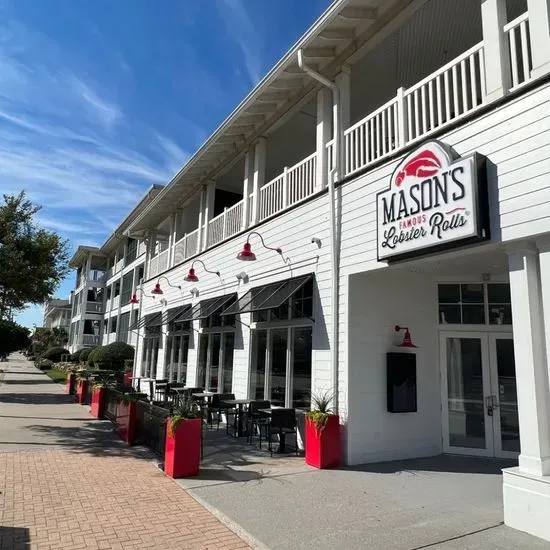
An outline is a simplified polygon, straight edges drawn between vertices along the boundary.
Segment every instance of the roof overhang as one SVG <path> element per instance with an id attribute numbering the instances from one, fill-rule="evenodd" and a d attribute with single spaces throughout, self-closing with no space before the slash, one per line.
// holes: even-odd
<path id="1" fill-rule="evenodd" d="M 103 255 L 98 247 L 86 246 L 80 245 L 77 249 L 72 257 L 69 262 L 69 267 L 73 268 L 77 268 L 81 266 L 87 259 L 90 254 L 93 254 L 101 256 Z"/>
<path id="2" fill-rule="evenodd" d="M 164 187 L 163 185 L 153 184 L 144 195 L 139 202 L 119 225 L 110 235 L 100 249 L 101 253 L 107 256 L 116 250 L 121 240 L 125 239 L 125 232 L 128 227 L 156 196 L 161 192 Z"/>
<path id="3" fill-rule="evenodd" d="M 422 0 L 335 0 L 332 4 L 264 78 L 257 85 L 188 161 L 158 196 L 143 209 L 128 226 L 126 234 L 138 235 L 157 226 L 177 208 L 187 201 L 207 181 L 214 179 L 237 157 L 243 154 L 259 137 L 268 133 L 275 123 L 291 111 L 303 98 L 320 86 L 301 71 L 297 63 L 297 51 L 302 50 L 307 63 L 328 78 L 333 78 L 341 69 L 343 63 L 361 47 L 387 25 L 408 5 Z"/>

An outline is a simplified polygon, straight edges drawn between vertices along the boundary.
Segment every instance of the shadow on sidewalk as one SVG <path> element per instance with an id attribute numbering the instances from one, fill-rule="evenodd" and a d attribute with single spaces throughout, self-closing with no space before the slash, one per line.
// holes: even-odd
<path id="1" fill-rule="evenodd" d="M 143 447 L 126 445 L 114 432 L 114 425 L 107 420 L 101 421 L 92 419 L 83 421 L 83 425 L 66 427 L 37 425 L 29 426 L 29 429 L 40 435 L 50 437 L 52 446 L 60 446 L 67 451 L 77 453 L 83 453 L 94 456 L 101 457 L 109 456 L 138 458 L 152 460 L 155 456 L 151 451 Z"/>
<path id="2" fill-rule="evenodd" d="M 3 380 L 3 384 L 8 385 L 37 385 L 39 384 L 48 385 L 55 382 L 50 378 L 41 379 L 19 380 Z"/>
<path id="3" fill-rule="evenodd" d="M 31 548 L 30 543 L 30 534 L 28 528 L 8 527 L 0 526 L 0 548 L 12 550 L 28 550 Z"/>
<path id="4" fill-rule="evenodd" d="M 36 405 L 60 405 L 75 404 L 75 396 L 71 396 L 66 394 L 56 393 L 0 393 L 0 403 L 13 404 Z"/>

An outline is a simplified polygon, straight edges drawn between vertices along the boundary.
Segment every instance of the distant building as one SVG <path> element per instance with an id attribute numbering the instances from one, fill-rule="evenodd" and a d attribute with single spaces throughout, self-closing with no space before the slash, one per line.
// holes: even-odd
<path id="1" fill-rule="evenodd" d="M 66 300 L 54 298 L 46 301 L 44 305 L 44 319 L 43 328 L 49 329 L 58 328 L 64 328 L 68 333 L 69 331 L 71 315 L 71 305 L 69 300 Z"/>

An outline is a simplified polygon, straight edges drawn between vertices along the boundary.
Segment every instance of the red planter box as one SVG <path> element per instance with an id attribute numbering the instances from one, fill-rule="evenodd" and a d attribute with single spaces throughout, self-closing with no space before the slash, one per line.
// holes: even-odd
<path id="1" fill-rule="evenodd" d="M 128 444 L 131 445 L 134 441 L 136 418 L 136 404 L 133 400 L 126 403 L 120 401 L 117 406 L 116 423 L 116 432 L 119 437 Z"/>
<path id="2" fill-rule="evenodd" d="M 171 419 L 169 418 L 166 426 L 165 461 L 164 469 L 166 474 L 173 478 L 191 477 L 199 474 L 201 454 L 202 422 L 202 418 L 182 420 L 177 426 L 174 434 L 170 434 L 170 425 Z"/>
<path id="3" fill-rule="evenodd" d="M 70 395 L 74 395 L 75 393 L 76 377 L 75 373 L 68 373 L 66 379 L 66 393 Z"/>
<path id="4" fill-rule="evenodd" d="M 340 433 L 339 418 L 336 414 L 328 417 L 328 422 L 322 430 L 318 431 L 313 423 L 306 416 L 305 449 L 305 460 L 307 464 L 321 469 L 338 467 L 340 463 L 341 446 L 340 445 Z"/>
<path id="5" fill-rule="evenodd" d="M 99 418 L 103 418 L 105 402 L 105 394 L 106 392 L 105 388 L 94 388 L 92 392 L 91 413 L 93 417 Z"/>
<path id="6" fill-rule="evenodd" d="M 77 400 L 79 404 L 84 404 L 86 397 L 87 394 L 89 381 L 87 380 L 80 380 L 78 381 L 77 392 Z"/>
<path id="7" fill-rule="evenodd" d="M 126 387 L 132 387 L 132 378 L 133 380 L 132 373 L 130 372 L 123 374 L 123 385 Z"/>

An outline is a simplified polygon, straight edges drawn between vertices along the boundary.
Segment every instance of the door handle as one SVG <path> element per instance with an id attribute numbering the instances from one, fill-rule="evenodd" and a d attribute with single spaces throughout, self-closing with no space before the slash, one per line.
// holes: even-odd
<path id="1" fill-rule="evenodd" d="M 492 396 L 487 396 L 486 398 L 486 402 L 487 412 L 488 416 L 493 416 L 493 407 L 492 403 L 493 401 Z"/>

